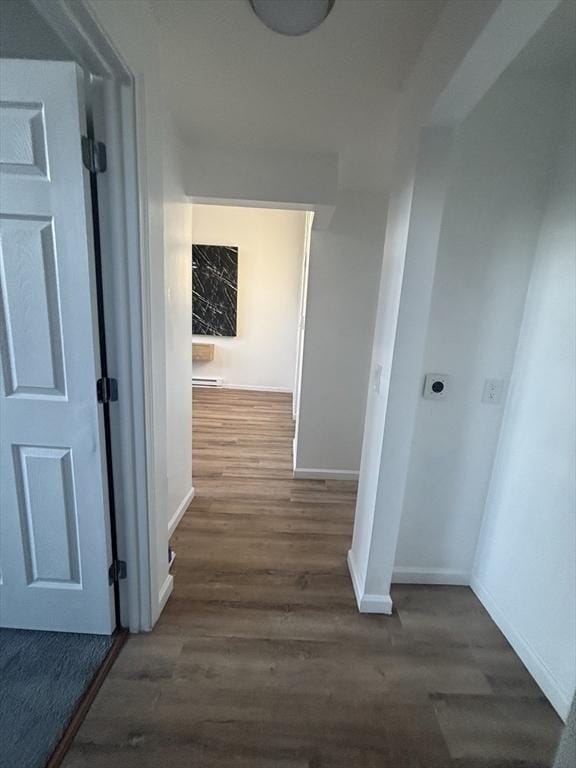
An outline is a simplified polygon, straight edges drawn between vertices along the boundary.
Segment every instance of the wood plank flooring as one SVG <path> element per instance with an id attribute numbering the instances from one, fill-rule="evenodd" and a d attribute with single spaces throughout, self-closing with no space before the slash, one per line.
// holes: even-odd
<path id="1" fill-rule="evenodd" d="M 194 391 L 194 481 L 197 495 L 174 536 L 176 588 L 154 632 L 130 638 L 96 700 L 64 764 L 68 768 L 162 768 L 549 768 L 559 736 L 560 721 L 473 593 L 468 588 L 399 586 L 392 591 L 396 610 L 392 617 L 358 614 L 345 562 L 353 525 L 355 486 L 350 483 L 291 479 L 292 418 L 290 397 L 280 394 L 198 389 Z"/>

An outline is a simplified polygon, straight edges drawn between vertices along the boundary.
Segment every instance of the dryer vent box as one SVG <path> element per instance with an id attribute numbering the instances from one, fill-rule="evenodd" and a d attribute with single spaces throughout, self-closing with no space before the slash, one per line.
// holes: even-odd
<path id="1" fill-rule="evenodd" d="M 424 385 L 423 396 L 428 399 L 444 399 L 446 396 L 448 376 L 444 374 L 437 374 L 431 373 L 426 375 Z"/>

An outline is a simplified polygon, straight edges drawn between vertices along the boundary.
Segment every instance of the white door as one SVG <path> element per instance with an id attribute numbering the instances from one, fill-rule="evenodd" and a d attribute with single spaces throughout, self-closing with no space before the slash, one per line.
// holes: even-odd
<path id="1" fill-rule="evenodd" d="M 21 628 L 110 634 L 114 628 L 113 590 L 107 577 L 111 556 L 102 417 L 96 395 L 99 361 L 93 267 L 92 230 L 88 173 L 82 164 L 81 139 L 85 126 L 82 72 L 71 62 L 0 60 L 0 333 L 1 365 L 0 418 L 1 475 L 0 550 L 0 626 Z"/>

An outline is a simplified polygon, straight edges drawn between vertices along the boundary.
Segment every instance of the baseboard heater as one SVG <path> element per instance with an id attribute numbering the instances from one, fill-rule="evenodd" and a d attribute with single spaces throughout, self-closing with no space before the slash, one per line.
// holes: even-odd
<path id="1" fill-rule="evenodd" d="M 192 383 L 193 387 L 202 387 L 215 388 L 223 386 L 223 382 L 222 377 L 192 377 Z"/>

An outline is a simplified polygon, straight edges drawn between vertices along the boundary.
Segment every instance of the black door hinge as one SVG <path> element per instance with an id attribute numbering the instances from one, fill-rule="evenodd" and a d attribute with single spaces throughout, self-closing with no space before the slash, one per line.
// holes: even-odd
<path id="1" fill-rule="evenodd" d="M 107 165 L 106 148 L 105 144 L 88 137 L 82 135 L 82 157 L 84 165 L 91 173 L 96 174 L 105 172 Z"/>
<path id="2" fill-rule="evenodd" d="M 116 379 L 104 377 L 106 378 L 100 378 L 97 382 L 97 399 L 99 403 L 103 403 L 114 402 L 118 400 L 118 384 Z"/>
<path id="3" fill-rule="evenodd" d="M 109 568 L 109 583 L 112 584 L 127 577 L 127 569 L 126 562 L 122 560 L 116 560 L 112 562 Z"/>

